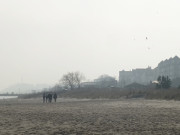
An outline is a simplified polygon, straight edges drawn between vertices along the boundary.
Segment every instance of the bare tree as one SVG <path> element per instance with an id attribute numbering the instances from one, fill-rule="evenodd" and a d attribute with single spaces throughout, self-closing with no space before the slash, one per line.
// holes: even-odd
<path id="1" fill-rule="evenodd" d="M 64 75 L 63 76 L 61 80 L 63 84 L 67 87 L 70 87 L 71 90 L 74 89 L 74 84 L 75 86 L 74 82 L 75 84 L 74 73 L 72 72 L 70 72 Z"/>
<path id="2" fill-rule="evenodd" d="M 65 86 L 66 87 L 68 88 L 69 86 L 72 91 L 75 87 L 81 88 L 80 87 L 80 85 L 82 81 L 85 77 L 83 76 L 84 75 L 78 72 L 70 72 L 64 75 L 63 76 L 61 80 L 61 81 Z"/>
<path id="3" fill-rule="evenodd" d="M 74 74 L 75 80 L 75 82 L 78 88 L 80 89 L 81 82 L 85 79 L 84 75 L 83 74 L 79 72 L 75 72 Z"/>

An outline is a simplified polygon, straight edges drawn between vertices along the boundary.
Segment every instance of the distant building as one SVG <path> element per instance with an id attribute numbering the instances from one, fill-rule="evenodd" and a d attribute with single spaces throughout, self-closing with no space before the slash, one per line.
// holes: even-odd
<path id="1" fill-rule="evenodd" d="M 180 78 L 180 58 L 176 56 L 174 58 L 166 59 L 165 61 L 161 61 L 156 68 L 152 69 L 149 67 L 145 69 L 134 69 L 131 71 L 119 71 L 119 84 L 122 88 L 123 87 L 130 84 L 134 83 L 138 83 L 143 85 L 147 85 L 150 84 L 151 81 L 157 80 L 157 77 L 160 76 L 170 76 L 168 77 L 172 80 L 178 78 Z"/>
<path id="2" fill-rule="evenodd" d="M 81 87 L 86 88 L 92 88 L 96 87 L 96 86 L 95 82 L 82 82 L 81 85 Z"/>
<path id="3" fill-rule="evenodd" d="M 117 80 L 115 78 L 108 75 L 103 75 L 99 76 L 96 80 L 95 78 L 93 82 L 83 82 L 81 83 L 81 87 L 86 88 L 105 88 L 109 87 L 110 88 L 118 86 L 117 85 Z"/>
<path id="4" fill-rule="evenodd" d="M 101 75 L 100 77 L 94 80 L 95 83 L 97 87 L 102 88 L 112 87 L 116 87 L 117 85 L 117 80 L 115 78 L 108 75 Z"/>

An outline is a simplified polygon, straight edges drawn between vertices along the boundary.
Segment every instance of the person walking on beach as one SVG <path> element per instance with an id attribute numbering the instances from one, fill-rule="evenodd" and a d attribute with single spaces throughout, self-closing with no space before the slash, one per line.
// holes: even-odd
<path id="1" fill-rule="evenodd" d="M 48 99 L 49 94 L 46 94 L 45 99 L 46 97 L 46 104 L 48 102 L 49 98 Z"/>
<path id="2" fill-rule="evenodd" d="M 54 97 L 54 102 L 56 102 L 57 96 L 56 92 L 55 94 L 54 92 L 53 99 Z"/>
<path id="3" fill-rule="evenodd" d="M 50 92 L 48 95 L 49 101 L 50 104 L 52 100 L 52 94 Z"/>
<path id="4" fill-rule="evenodd" d="M 46 95 L 45 91 L 43 94 L 43 103 L 45 103 Z"/>

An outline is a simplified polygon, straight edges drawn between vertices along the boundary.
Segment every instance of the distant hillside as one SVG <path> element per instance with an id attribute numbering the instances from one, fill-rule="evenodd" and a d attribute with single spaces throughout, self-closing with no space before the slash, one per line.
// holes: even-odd
<path id="1" fill-rule="evenodd" d="M 18 83 L 20 84 L 16 84 L 9 87 L 0 91 L 0 93 L 9 93 L 9 94 L 13 92 L 13 93 L 20 94 L 28 93 L 37 92 L 41 91 L 43 88 L 49 88 L 49 85 L 45 84 L 37 84 L 37 85 L 22 83 Z"/>

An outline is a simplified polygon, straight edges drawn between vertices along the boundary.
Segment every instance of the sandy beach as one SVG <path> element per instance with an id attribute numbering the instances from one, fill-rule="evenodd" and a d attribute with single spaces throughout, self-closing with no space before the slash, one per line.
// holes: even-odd
<path id="1" fill-rule="evenodd" d="M 113 100 L 103 99 L 99 100 L 77 99 L 64 99 L 60 98 L 57 103 L 42 103 L 42 99 L 14 99 L 0 100 L 0 135 L 65 135 L 124 135 L 129 134 L 136 135 L 165 135 L 167 134 L 172 135 L 176 135 L 180 134 L 180 101 L 149 100 L 139 99 L 125 99 Z"/>

